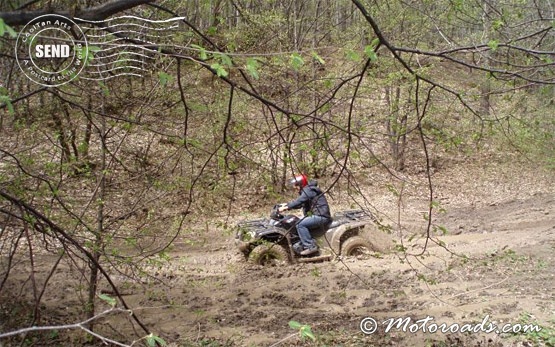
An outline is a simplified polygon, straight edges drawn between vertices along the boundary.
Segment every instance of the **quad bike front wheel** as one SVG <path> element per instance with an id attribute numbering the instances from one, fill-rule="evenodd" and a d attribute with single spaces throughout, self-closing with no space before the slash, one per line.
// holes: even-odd
<path id="1" fill-rule="evenodd" d="M 341 256 L 362 256 L 369 255 L 373 248 L 370 242 L 364 238 L 360 236 L 354 236 L 349 238 L 342 244 L 341 249 Z"/>
<path id="2" fill-rule="evenodd" d="M 285 264 L 289 262 L 289 255 L 287 251 L 283 246 L 276 244 L 260 244 L 255 247 L 249 254 L 249 261 L 253 263 L 258 265 L 269 266 L 275 266 L 281 264 Z"/>

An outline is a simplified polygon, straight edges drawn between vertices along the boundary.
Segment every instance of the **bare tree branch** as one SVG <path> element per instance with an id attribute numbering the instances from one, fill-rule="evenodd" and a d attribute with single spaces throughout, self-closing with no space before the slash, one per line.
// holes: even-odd
<path id="1" fill-rule="evenodd" d="M 97 267 L 114 291 L 125 309 L 130 309 L 126 302 L 123 298 L 115 284 L 108 273 L 89 250 L 88 250 L 83 246 L 74 238 L 66 232 L 63 228 L 56 224 L 47 217 L 33 207 L 21 200 L 2 190 L 0 190 L 0 197 L 1 197 L 15 205 L 20 207 L 37 220 L 32 224 L 35 226 L 46 225 L 48 229 L 52 231 L 60 241 L 65 244 L 69 244 L 76 248 L 79 252 L 85 255 L 88 260 Z M 131 315 L 137 324 L 147 333 L 149 333 L 148 329 L 139 319 L 135 314 L 131 313 Z"/>
<path id="2" fill-rule="evenodd" d="M 43 331 L 62 330 L 79 329 L 83 330 L 101 340 L 105 344 L 111 344 L 126 347 L 131 345 L 124 344 L 114 340 L 107 338 L 88 329 L 87 325 L 110 314 L 123 312 L 124 313 L 131 313 L 133 311 L 116 308 L 111 308 L 81 322 L 76 323 L 72 324 L 49 326 L 33 326 L 26 328 L 19 329 L 14 331 L 4 333 L 0 333 L 0 339 L 27 333 Z"/>
<path id="3" fill-rule="evenodd" d="M 34 10 L 33 11 L 19 10 L 7 12 L 0 12 L 0 18 L 2 18 L 7 25 L 14 26 L 24 25 L 39 16 L 50 14 L 55 14 L 64 16 L 70 18 L 76 17 L 87 20 L 103 20 L 115 14 L 143 4 L 154 2 L 156 0 L 115 0 L 104 4 L 77 11 L 73 14 L 68 10 L 62 11 Z"/>

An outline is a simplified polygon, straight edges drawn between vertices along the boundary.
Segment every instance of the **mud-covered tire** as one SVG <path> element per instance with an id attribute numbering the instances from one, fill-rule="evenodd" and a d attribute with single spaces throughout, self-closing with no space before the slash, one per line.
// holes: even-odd
<path id="1" fill-rule="evenodd" d="M 286 249 L 282 246 L 278 244 L 260 244 L 255 247 L 249 254 L 249 261 L 255 264 L 265 266 L 275 266 L 289 263 L 289 254 Z"/>
<path id="2" fill-rule="evenodd" d="M 369 241 L 364 238 L 360 236 L 352 236 L 343 242 L 341 246 L 341 256 L 362 256 L 369 255 L 374 249 L 372 245 Z"/>

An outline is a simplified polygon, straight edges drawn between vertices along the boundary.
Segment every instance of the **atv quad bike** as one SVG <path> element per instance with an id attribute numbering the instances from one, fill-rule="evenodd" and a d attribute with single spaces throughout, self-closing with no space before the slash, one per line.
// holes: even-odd
<path id="1" fill-rule="evenodd" d="M 248 260 L 256 264 L 263 265 L 298 262 L 313 262 L 330 260 L 336 256 L 352 256 L 368 254 L 373 251 L 383 251 L 372 243 L 370 237 L 374 224 L 372 215 L 361 210 L 349 210 L 336 213 L 331 223 L 327 226 L 318 230 L 311 230 L 311 234 L 319 246 L 319 252 L 309 256 L 301 256 L 302 247 L 296 229 L 296 225 L 301 219 L 294 215 L 283 215 L 278 212 L 279 205 L 275 205 L 272 209 L 269 218 L 240 222 L 237 226 L 235 243 Z"/>

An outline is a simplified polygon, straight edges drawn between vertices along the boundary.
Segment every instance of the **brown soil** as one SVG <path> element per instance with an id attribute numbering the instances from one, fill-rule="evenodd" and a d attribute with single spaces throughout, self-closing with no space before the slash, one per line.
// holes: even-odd
<path id="1" fill-rule="evenodd" d="M 517 324 L 524 318 L 550 328 L 555 314 L 555 197 L 545 179 L 536 173 L 499 181 L 499 170 L 478 169 L 481 181 L 467 180 L 450 171 L 437 177 L 437 192 L 447 212 L 439 215 L 436 224 L 445 226 L 449 234 L 437 238 L 445 243 L 445 248 L 433 243 L 428 245 L 424 256 L 401 258 L 399 254 L 391 253 L 365 259 L 346 259 L 316 264 L 300 264 L 269 268 L 260 268 L 246 264 L 235 251 L 231 241 L 223 240 L 201 248 L 178 247 L 173 254 L 172 267 L 164 270 L 170 278 L 171 288 L 164 291 L 164 300 L 144 298 L 143 293 L 136 293 L 141 306 L 173 305 L 159 309 L 148 309 L 147 322 L 170 341 L 178 341 L 182 338 L 197 341 L 208 338 L 243 346 L 250 345 L 268 346 L 292 334 L 287 322 L 294 320 L 311 326 L 322 344 L 341 345 L 421 345 L 417 342 L 448 340 L 451 345 L 485 345 L 497 346 L 517 344 L 516 340 L 494 334 L 457 335 L 435 334 L 412 334 L 399 331 L 385 335 L 379 332 L 367 337 L 358 330 L 361 319 L 368 316 L 380 321 L 395 317 L 412 317 L 416 319 L 432 316 L 437 323 L 481 322 L 487 314 L 492 322 Z M 416 188 L 403 209 L 415 218 L 401 223 L 413 226 L 415 231 L 423 231 L 426 224 L 422 217 L 416 217 L 423 209 Z M 395 240 L 406 240 L 410 233 L 405 230 L 402 238 L 396 234 L 392 235 Z M 301 344 L 296 338 L 283 343 Z M 411 243 L 422 246 L 426 238 Z M 464 184 L 473 185 L 469 190 Z M 418 253 L 422 247 L 414 247 Z"/>
<path id="2" fill-rule="evenodd" d="M 361 319 L 371 317 L 380 322 L 389 318 L 411 317 L 415 320 L 431 316 L 437 324 L 480 322 L 488 315 L 495 324 L 536 322 L 552 335 L 555 310 L 555 200 L 552 172 L 539 177 L 537 172 L 516 176 L 503 173 L 501 181 L 498 169 L 475 169 L 481 179 L 467 180 L 454 169 L 436 175 L 436 193 L 446 211 L 438 215 L 436 223 L 448 229 L 447 235 L 433 235 L 444 244 L 429 242 L 423 256 L 404 256 L 394 252 L 361 259 L 349 258 L 322 263 L 286 265 L 279 267 L 265 268 L 249 265 L 236 251 L 230 236 L 213 226 L 197 242 L 176 242 L 169 264 L 152 272 L 166 284 L 129 285 L 123 290 L 127 301 L 150 329 L 174 345 L 186 345 L 185 340 L 204 346 L 269 346 L 295 333 L 287 324 L 291 319 L 309 325 L 318 337 L 318 342 L 301 341 L 296 335 L 280 345 L 357 346 L 514 346 L 550 345 L 529 335 L 514 336 L 482 333 L 478 334 L 412 333 L 394 330 L 385 335 L 382 326 L 373 335 L 365 335 L 358 330 Z M 421 217 L 426 205 L 419 192 L 422 186 L 416 184 L 402 205 L 402 236 L 396 230 L 391 237 L 408 247 L 408 253 L 419 253 L 427 239 L 421 235 L 427 222 Z M 397 201 L 386 194 L 373 194 L 373 200 L 378 208 L 391 207 L 391 220 L 395 220 Z M 97 326 L 102 331 L 129 331 L 128 319 L 109 319 Z M 60 302 L 69 308 L 76 298 L 62 290 L 57 299 L 44 304 L 60 312 Z M 408 243 L 413 232 L 419 235 Z"/>

